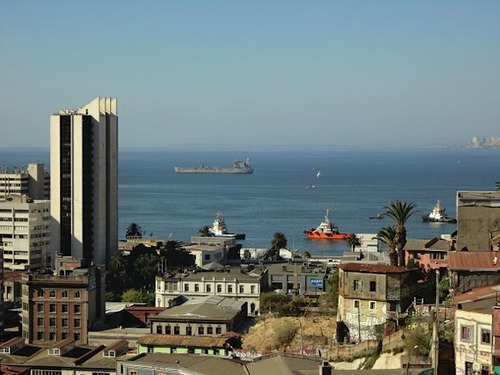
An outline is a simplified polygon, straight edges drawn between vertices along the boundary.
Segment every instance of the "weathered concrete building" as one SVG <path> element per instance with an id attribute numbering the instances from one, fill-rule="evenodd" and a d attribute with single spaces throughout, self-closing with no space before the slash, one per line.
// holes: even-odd
<path id="1" fill-rule="evenodd" d="M 408 282 L 412 271 L 403 267 L 387 265 L 356 263 L 348 263 L 339 265 L 339 299 L 337 317 L 337 321 L 342 322 L 339 327 L 345 327 L 348 331 L 338 335 L 339 341 L 349 340 L 358 342 L 376 338 L 375 333 L 375 325 L 386 323 L 387 320 L 397 320 L 401 314 L 410 304 L 412 296 L 404 293 L 404 289 Z"/>
<path id="2" fill-rule="evenodd" d="M 463 250 L 474 251 L 492 251 L 494 244 L 491 242 L 500 229 L 500 191 L 457 191 L 457 242 L 456 249 L 459 251 Z"/>
<path id="3" fill-rule="evenodd" d="M 44 168 L 44 163 L 28 163 L 26 170 L 10 170 L 4 167 L 0 167 L 0 198 L 5 198 L 8 196 L 18 196 L 25 195 L 32 199 L 43 200 L 49 199 L 50 195 L 50 175 Z"/>

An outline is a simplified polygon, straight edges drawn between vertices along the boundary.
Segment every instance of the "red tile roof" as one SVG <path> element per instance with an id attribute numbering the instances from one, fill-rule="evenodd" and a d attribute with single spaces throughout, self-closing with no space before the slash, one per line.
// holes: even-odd
<path id="1" fill-rule="evenodd" d="M 477 287 L 470 290 L 462 294 L 458 295 L 453 298 L 453 303 L 456 304 L 476 301 L 485 299 L 498 296 L 500 292 L 500 285 L 495 285 L 491 286 L 487 286 Z"/>
<path id="2" fill-rule="evenodd" d="M 449 270 L 465 270 L 476 271 L 480 270 L 489 271 L 500 271 L 500 253 L 488 251 L 486 252 L 465 251 L 449 252 Z"/>
<path id="3" fill-rule="evenodd" d="M 385 274 L 392 273 L 401 273 L 410 272 L 412 271 L 404 267 L 395 266 L 389 265 L 377 264 L 355 263 L 344 263 L 340 264 L 339 268 L 345 271 L 353 272 L 374 273 L 381 273 Z"/>

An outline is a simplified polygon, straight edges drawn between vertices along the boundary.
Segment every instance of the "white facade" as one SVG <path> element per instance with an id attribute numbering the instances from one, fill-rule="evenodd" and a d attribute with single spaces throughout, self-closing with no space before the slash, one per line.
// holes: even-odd
<path id="1" fill-rule="evenodd" d="M 492 332 L 493 312 L 493 306 L 490 311 L 476 312 L 457 309 L 455 313 L 455 338 L 454 342 L 456 374 L 461 374 L 478 373 L 476 374 L 488 373 L 492 373 L 492 350 L 493 336 Z"/>
<path id="2" fill-rule="evenodd" d="M 49 173 L 45 171 L 43 163 L 29 163 L 26 170 L 17 170 L 15 169 L 11 171 L 6 168 L 0 167 L 0 198 L 5 198 L 12 195 L 26 195 L 33 199 L 49 199 L 49 188 L 50 178 Z"/>
<path id="3" fill-rule="evenodd" d="M 62 110 L 50 117 L 51 159 L 51 212 L 52 252 L 83 259 L 96 264 L 105 264 L 117 248 L 118 172 L 118 131 L 117 100 L 110 98 L 96 98 L 84 107 L 74 110 Z"/>
<path id="4" fill-rule="evenodd" d="M 226 251 L 224 247 L 205 245 L 193 245 L 191 246 L 186 246 L 185 249 L 189 251 L 195 258 L 195 263 L 198 267 L 202 267 L 206 264 L 213 262 L 222 263 L 226 260 Z"/>
<path id="5" fill-rule="evenodd" d="M 50 202 L 47 200 L 34 200 L 24 196 L 11 196 L 4 200 L 0 200 L 0 248 L 2 248 L 4 253 L 4 267 L 9 270 L 33 270 L 43 268 L 50 266 Z"/>
<path id="6" fill-rule="evenodd" d="M 257 314 L 260 310 L 260 294 L 263 290 L 267 279 L 267 273 L 257 274 L 245 274 L 231 270 L 231 272 L 203 272 L 176 277 L 166 278 L 158 276 L 156 278 L 155 307 L 169 307 L 169 302 L 174 298 L 181 295 L 191 298 L 196 298 L 214 295 L 248 302 L 248 313 L 252 315 Z"/>

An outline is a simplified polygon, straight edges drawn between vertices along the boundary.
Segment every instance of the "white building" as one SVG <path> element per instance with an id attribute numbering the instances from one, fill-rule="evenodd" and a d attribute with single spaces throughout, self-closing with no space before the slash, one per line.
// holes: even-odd
<path id="1" fill-rule="evenodd" d="M 191 298 L 196 298 L 214 295 L 234 299 L 240 301 L 244 301 L 248 303 L 248 313 L 252 315 L 257 314 L 260 310 L 260 293 L 267 290 L 268 281 L 267 270 L 258 268 L 245 272 L 237 268 L 227 268 L 222 271 L 212 272 L 180 273 L 156 277 L 155 307 L 169 307 L 173 299 L 181 295 Z"/>
<path id="2" fill-rule="evenodd" d="M 117 225 L 118 131 L 117 100 L 112 98 L 98 98 L 83 107 L 73 110 L 62 110 L 50 117 L 51 202 L 52 252 L 84 259 L 89 263 L 93 261 L 97 264 L 105 264 L 117 248 Z"/>
<path id="3" fill-rule="evenodd" d="M 34 200 L 25 196 L 18 196 L 12 195 L 3 200 L 0 200 L 0 246 L 3 250 L 4 256 L 4 267 L 9 270 L 33 270 L 43 268 L 50 266 L 50 201 L 46 200 Z"/>
<path id="4" fill-rule="evenodd" d="M 0 198 L 5 198 L 11 195 L 26 195 L 33 199 L 49 199 L 50 189 L 50 177 L 49 172 L 45 171 L 43 163 L 29 163 L 26 170 L 14 168 L 10 170 L 4 167 L 0 167 Z"/>

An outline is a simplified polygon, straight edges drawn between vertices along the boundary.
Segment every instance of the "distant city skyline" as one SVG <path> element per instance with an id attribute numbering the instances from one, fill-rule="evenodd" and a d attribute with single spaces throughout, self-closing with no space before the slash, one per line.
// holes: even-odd
<path id="1" fill-rule="evenodd" d="M 481 1 L 397 2 L 276 1 L 234 2 L 227 1 L 157 2 L 110 1 L 67 2 L 57 0 L 44 2 L 0 0 L 0 77 L 1 147 L 49 147 L 49 116 L 59 108 L 70 108 L 97 96 L 117 97 L 120 102 L 119 147 L 165 147 L 169 148 L 220 147 L 326 147 L 330 146 L 355 147 L 435 147 L 466 144 L 472 137 L 499 137 L 500 118 L 500 2 L 492 0 Z"/>

